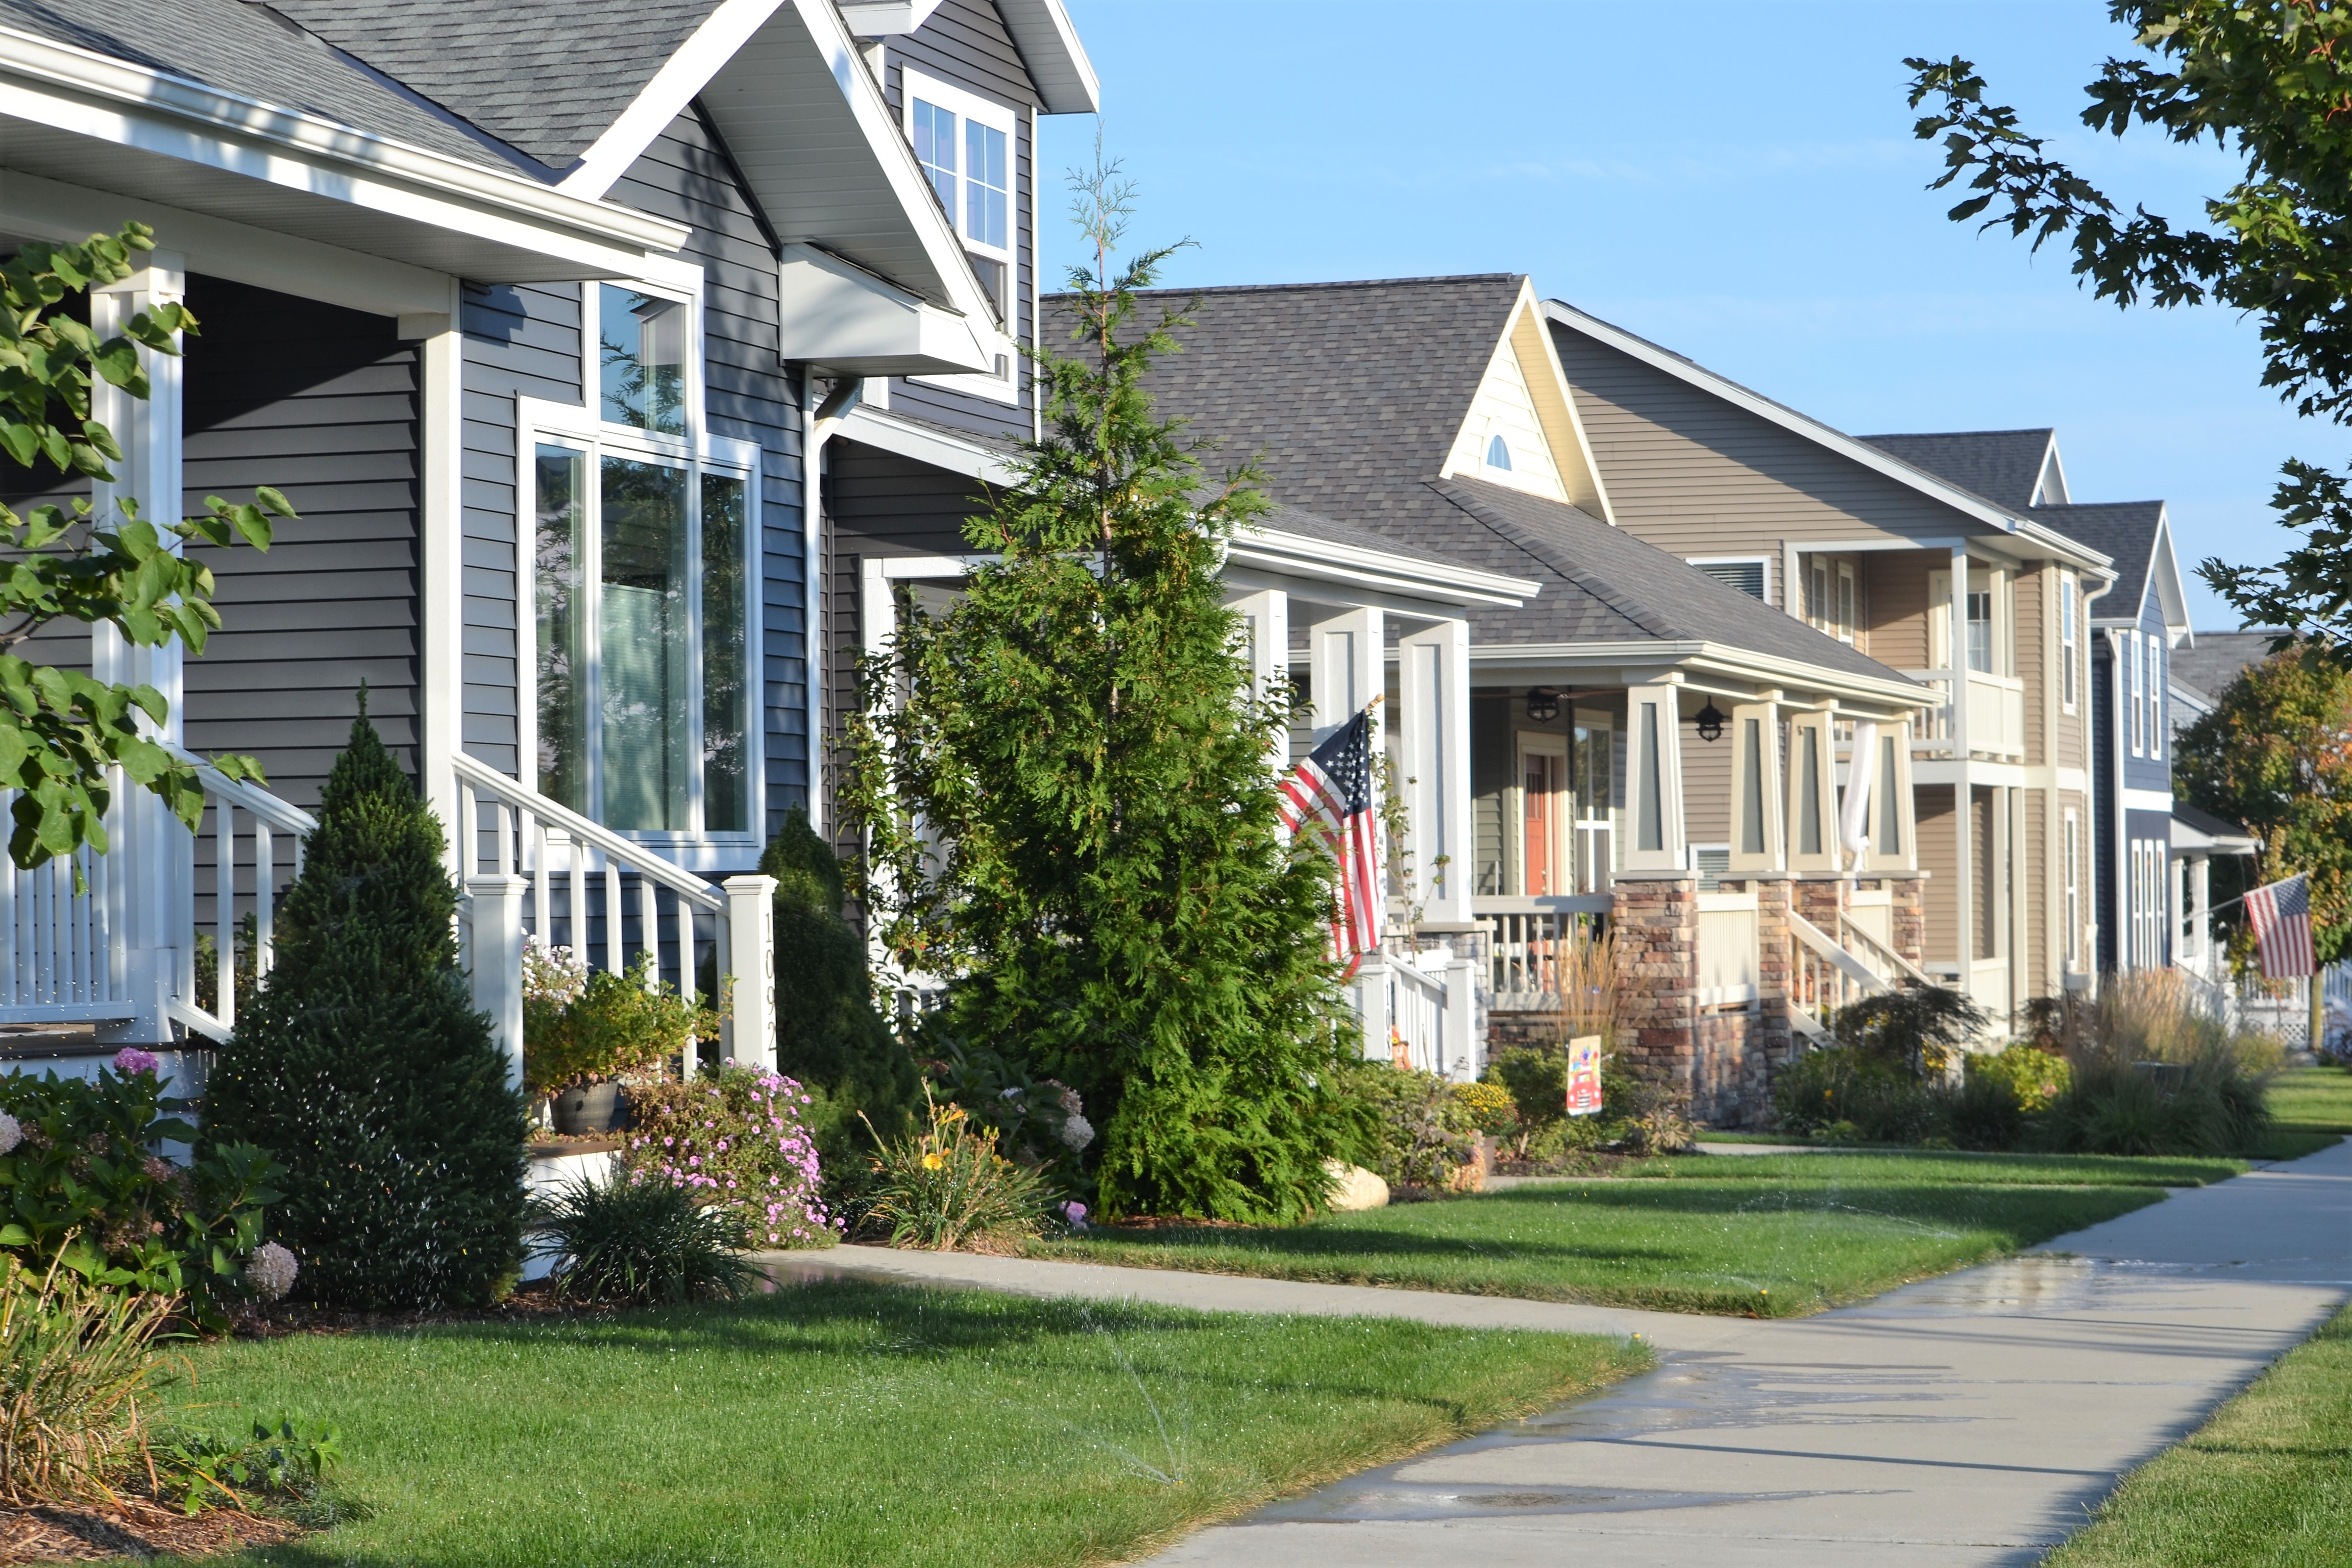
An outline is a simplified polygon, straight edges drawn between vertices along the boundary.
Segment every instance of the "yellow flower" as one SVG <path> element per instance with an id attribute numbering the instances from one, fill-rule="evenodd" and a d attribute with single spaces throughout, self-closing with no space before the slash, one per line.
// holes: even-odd
<path id="1" fill-rule="evenodd" d="M 941 1169 L 946 1163 L 943 1156 L 935 1152 L 927 1153 L 923 1156 L 922 1163 L 925 1169 L 934 1171 Z"/>

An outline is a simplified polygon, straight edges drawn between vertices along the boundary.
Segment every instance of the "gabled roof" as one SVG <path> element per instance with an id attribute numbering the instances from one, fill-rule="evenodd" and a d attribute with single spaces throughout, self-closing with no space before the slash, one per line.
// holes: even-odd
<path id="1" fill-rule="evenodd" d="M 564 171 L 577 162 L 721 2 L 719 0 L 270 0 L 271 7 L 319 37 L 554 171 Z M 258 10 L 233 0 L 234 9 Z"/>
<path id="2" fill-rule="evenodd" d="M 2282 634 L 2274 629 L 2258 628 L 2223 632 L 2210 631 L 2196 633 L 2194 644 L 2175 649 L 2169 658 L 2169 673 L 2210 697 L 2218 700 L 2244 669 L 2271 657 L 2270 643 Z"/>
<path id="3" fill-rule="evenodd" d="M 2038 547 L 2044 552 L 2095 568 L 2106 564 L 2095 552 L 2039 522 L 2029 509 L 2009 507 L 1750 389 L 1683 355 L 1554 299 L 1544 303 L 1554 330 L 1578 332 L 1945 504 L 1965 520 Z"/>
<path id="4" fill-rule="evenodd" d="M 2189 624 L 2185 595 L 2170 538 L 2167 508 L 2162 500 L 2043 506 L 2033 510 L 2053 526 L 2111 557 L 2118 577 L 2115 586 L 2093 603 L 2094 618 L 2136 624 L 2151 584 L 2158 596 L 2168 627 L 2186 632 Z"/>
<path id="5" fill-rule="evenodd" d="M 1857 438 L 2008 509 L 2030 509 L 2042 500 L 2064 501 L 2064 495 L 2048 496 L 2042 480 L 2055 463 L 2055 429 L 2044 427 L 1993 431 L 1872 435 Z"/>

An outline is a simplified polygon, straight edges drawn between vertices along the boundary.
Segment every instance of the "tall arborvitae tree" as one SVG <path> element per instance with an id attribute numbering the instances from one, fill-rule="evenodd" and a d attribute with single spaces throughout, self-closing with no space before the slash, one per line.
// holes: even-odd
<path id="1" fill-rule="evenodd" d="M 486 1016 L 474 1009 L 452 932 L 457 894 L 443 864 L 444 831 L 369 723 L 362 709 L 328 782 L 303 868 L 278 914 L 275 964 L 251 1013 L 220 1053 L 207 1087 L 204 1122 L 208 1139 L 259 1144 L 280 1163 L 285 1198 L 271 1210 L 272 1230 L 300 1259 L 297 1291 L 320 1305 L 366 1309 L 467 1305 L 487 1302 L 514 1276 L 520 1256 L 526 1112 Z"/>
<path id="2" fill-rule="evenodd" d="M 883 1138 L 894 1139 L 909 1131 L 922 1095 L 917 1063 L 875 1007 L 865 940 L 845 917 L 845 881 L 839 858 L 813 827 L 804 811 L 794 807 L 761 858 L 760 870 L 779 881 L 773 903 L 778 1070 L 823 1093 L 822 1104 L 809 1120 L 827 1171 L 845 1170 L 871 1145 L 860 1116 Z"/>
<path id="3" fill-rule="evenodd" d="M 1023 454 L 1014 483 L 966 531 L 973 550 L 1000 559 L 973 572 L 961 602 L 934 620 L 908 605 L 891 659 L 868 668 L 868 713 L 853 732 L 850 800 L 872 837 L 864 892 L 887 948 L 907 966 L 947 981 L 937 1026 L 1078 1089 L 1101 1134 L 1090 1149 L 1100 1211 L 1266 1219 L 1300 1215 L 1328 1194 L 1324 1162 L 1343 1146 L 1333 1070 L 1353 1050 L 1328 952 L 1328 865 L 1316 849 L 1282 841 L 1272 764 L 1287 721 L 1286 702 L 1255 701 L 1219 575 L 1225 540 L 1266 505 L 1249 467 L 1209 485 L 1179 426 L 1156 418 L 1143 384 L 1155 357 L 1175 351 L 1181 311 L 1136 321 L 1166 249 L 1109 271 L 1130 193 L 1100 165 L 1077 186 L 1095 264 L 1071 274 L 1074 355 L 1040 358 L 1049 433 Z"/>

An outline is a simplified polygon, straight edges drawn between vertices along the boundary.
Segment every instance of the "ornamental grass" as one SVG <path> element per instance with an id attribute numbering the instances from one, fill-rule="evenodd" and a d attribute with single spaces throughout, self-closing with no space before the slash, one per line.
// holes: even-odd
<path id="1" fill-rule="evenodd" d="M 995 1130 L 976 1125 L 961 1107 L 933 1100 L 926 1085 L 929 1130 L 888 1143 L 876 1136 L 880 1152 L 873 1160 L 863 1222 L 867 1229 L 884 1235 L 894 1247 L 1013 1253 L 1045 1229 L 1053 1198 L 1042 1177 L 1002 1154 Z"/>
<path id="2" fill-rule="evenodd" d="M 114 1485 L 142 1469 L 153 1489 L 153 1469 L 142 1408 L 156 1368 L 152 1341 L 173 1313 L 174 1299 L 167 1295 L 110 1289 L 56 1260 L 37 1278 L 11 1253 L 0 1262 L 0 1501 L 15 1507 L 114 1500 Z"/>

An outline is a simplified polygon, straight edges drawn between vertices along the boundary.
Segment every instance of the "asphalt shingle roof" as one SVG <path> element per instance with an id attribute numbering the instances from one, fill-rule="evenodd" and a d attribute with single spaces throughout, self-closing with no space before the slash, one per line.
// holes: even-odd
<path id="1" fill-rule="evenodd" d="M 512 170 L 529 163 L 460 121 L 360 65 L 268 6 L 226 0 L 0 0 L 0 25 L 282 109 L 300 111 L 479 165 Z M 507 8 L 482 6 L 485 17 Z"/>
<path id="2" fill-rule="evenodd" d="M 2192 643 L 2174 648 L 2168 657 L 2170 677 L 2218 700 L 2242 670 L 2271 657 L 2269 644 L 2279 633 L 2266 629 L 2197 633 Z"/>
<path id="3" fill-rule="evenodd" d="M 1520 294 L 1521 277 L 1507 275 L 1163 292 L 1157 300 L 1192 304 L 1192 324 L 1174 331 L 1185 352 L 1159 361 L 1148 384 L 1160 411 L 1221 442 L 1228 462 L 1258 454 L 1274 500 L 1378 536 L 1391 552 L 1402 547 L 1470 567 L 1539 581 L 1540 593 L 1518 607 L 1473 607 L 1472 637 L 1485 646 L 1696 639 L 1785 658 L 1851 676 L 1899 680 L 1895 671 L 1577 507 L 1483 481 L 1437 479 Z"/>
<path id="4" fill-rule="evenodd" d="M 2004 508 L 2020 510 L 2030 506 L 2055 432 L 2048 427 L 2012 430 L 1872 435 L 1857 438 Z"/>
<path id="5" fill-rule="evenodd" d="M 586 152 L 717 6 L 716 0 L 273 0 L 274 7 L 313 33 L 554 170 L 564 170 Z"/>
<path id="6" fill-rule="evenodd" d="M 2042 506 L 2032 509 L 2032 517 L 2109 556 L 2118 575 L 2116 585 L 2094 605 L 2093 614 L 2102 618 L 2135 618 L 2144 602 L 2165 510 L 2161 500 Z"/>

